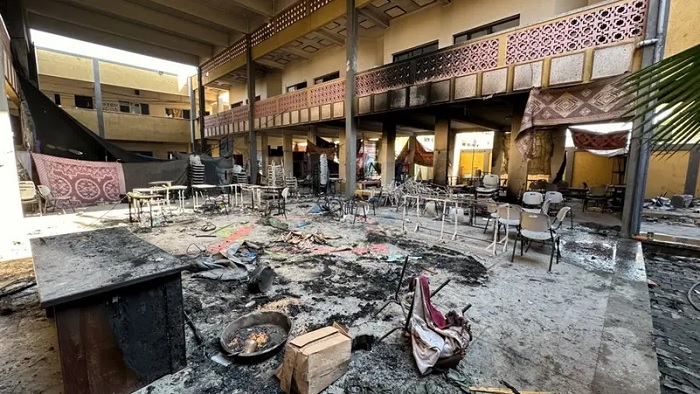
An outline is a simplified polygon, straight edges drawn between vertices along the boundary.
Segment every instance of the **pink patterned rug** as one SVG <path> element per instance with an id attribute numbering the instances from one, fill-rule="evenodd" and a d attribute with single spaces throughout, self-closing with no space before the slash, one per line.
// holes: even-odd
<path id="1" fill-rule="evenodd" d="M 32 155 L 41 184 L 49 187 L 55 196 L 63 197 L 68 196 L 72 199 L 85 205 L 109 201 L 119 201 L 119 194 L 126 193 L 125 179 L 121 163 L 86 161 L 62 158 L 47 155 L 32 153 Z"/>

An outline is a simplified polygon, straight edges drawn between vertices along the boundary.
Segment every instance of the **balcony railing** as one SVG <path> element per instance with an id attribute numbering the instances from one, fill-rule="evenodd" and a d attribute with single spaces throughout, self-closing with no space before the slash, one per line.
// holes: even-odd
<path id="1" fill-rule="evenodd" d="M 649 0 L 621 0 L 591 7 L 536 24 L 507 31 L 449 47 L 426 55 L 361 72 L 356 75 L 356 91 L 359 115 L 418 106 L 449 102 L 555 84 L 584 82 L 584 69 L 593 70 L 588 79 L 601 77 L 596 75 L 597 55 L 587 56 L 584 52 L 623 46 L 628 47 L 643 37 Z M 263 129 L 330 120 L 344 117 L 345 80 L 337 80 L 263 100 L 255 104 L 255 129 Z M 247 118 L 247 106 L 238 108 L 205 118 L 205 137 L 248 131 Z M 569 80 L 554 78 L 553 71 L 545 72 L 545 60 L 551 67 L 553 59 L 573 56 L 582 78 Z M 624 52 L 629 59 L 629 66 L 624 65 L 625 59 L 615 59 L 622 67 L 605 67 L 601 75 L 610 76 L 628 71 L 632 64 L 633 50 Z"/>

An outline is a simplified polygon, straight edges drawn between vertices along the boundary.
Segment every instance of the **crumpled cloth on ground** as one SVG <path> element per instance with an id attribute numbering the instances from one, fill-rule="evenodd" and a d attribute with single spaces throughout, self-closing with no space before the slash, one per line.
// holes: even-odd
<path id="1" fill-rule="evenodd" d="M 415 288 L 413 306 L 411 313 L 409 327 L 412 343 L 412 350 L 417 367 L 422 375 L 428 374 L 440 359 L 464 353 L 471 338 L 469 332 L 460 326 L 451 326 L 446 319 L 430 302 L 430 292 L 428 278 L 422 275 L 417 278 L 417 284 Z"/>
<path id="2" fill-rule="evenodd" d="M 234 263 L 227 259 L 221 259 L 217 260 L 212 257 L 203 257 L 196 260 L 191 266 L 191 270 L 199 271 L 192 275 L 192 277 L 226 281 L 240 281 L 248 279 L 248 271 L 245 266 L 242 266 Z"/>

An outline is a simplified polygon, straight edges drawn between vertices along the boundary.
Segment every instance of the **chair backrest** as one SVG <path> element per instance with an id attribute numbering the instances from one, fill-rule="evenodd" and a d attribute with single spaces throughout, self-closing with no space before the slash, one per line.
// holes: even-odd
<path id="1" fill-rule="evenodd" d="M 591 196 L 600 197 L 605 196 L 607 192 L 607 187 L 605 186 L 597 186 L 592 188 L 591 188 L 589 192 Z"/>
<path id="2" fill-rule="evenodd" d="M 494 174 L 486 174 L 488 175 L 484 175 L 482 182 L 484 187 L 487 188 L 499 188 L 500 178 L 498 175 Z"/>
<path id="3" fill-rule="evenodd" d="M 548 191 L 545 195 L 545 200 L 550 200 L 552 204 L 559 204 L 563 202 L 563 196 L 561 192 L 555 191 Z"/>
<path id="4" fill-rule="evenodd" d="M 282 191 L 281 194 L 282 197 L 286 202 L 289 196 L 290 192 L 290 191 L 289 187 L 285 187 Z"/>
<path id="5" fill-rule="evenodd" d="M 36 198 L 36 188 L 33 182 L 31 181 L 21 181 L 19 182 L 20 192 L 20 196 L 22 200 L 24 200 Z"/>
<path id="6" fill-rule="evenodd" d="M 524 204 L 531 205 L 539 205 L 543 203 L 544 199 L 542 194 L 538 192 L 534 192 L 530 191 L 531 192 L 525 192 L 523 195 L 522 201 Z"/>
<path id="7" fill-rule="evenodd" d="M 517 219 L 520 217 L 522 210 L 521 206 L 515 205 L 506 204 L 498 207 L 498 217 L 502 219 L 508 219 L 512 220 Z"/>
<path id="8" fill-rule="evenodd" d="M 48 201 L 52 201 L 53 200 L 53 196 L 51 191 L 49 187 L 45 185 L 37 185 L 37 189 L 41 197 Z"/>
<path id="9" fill-rule="evenodd" d="M 520 220 L 520 229 L 525 230 L 536 232 L 550 232 L 550 225 L 549 218 L 546 214 L 538 213 L 522 212 Z"/>
<path id="10" fill-rule="evenodd" d="M 569 211 L 571 210 L 571 207 L 565 206 L 560 209 L 557 214 L 553 223 L 552 224 L 552 229 L 557 229 L 560 227 Z"/>
<path id="11" fill-rule="evenodd" d="M 551 203 L 551 200 L 547 199 L 543 202 L 541 209 L 541 212 L 545 214 L 548 214 L 549 210 L 549 207 Z"/>

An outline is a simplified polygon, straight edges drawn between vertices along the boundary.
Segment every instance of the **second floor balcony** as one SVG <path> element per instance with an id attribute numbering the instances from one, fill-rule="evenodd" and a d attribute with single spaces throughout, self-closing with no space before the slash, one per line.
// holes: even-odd
<path id="1" fill-rule="evenodd" d="M 619 0 L 588 7 L 535 24 L 512 29 L 455 45 L 421 56 L 361 72 L 356 75 L 356 103 L 358 116 L 452 103 L 526 91 L 533 88 L 575 85 L 624 74 L 636 68 L 637 43 L 643 39 L 649 0 Z M 253 129 L 260 130 L 335 120 L 345 117 L 345 79 L 339 79 L 263 100 L 255 104 Z M 242 106 L 205 118 L 205 138 L 248 131 L 248 106 Z"/>

